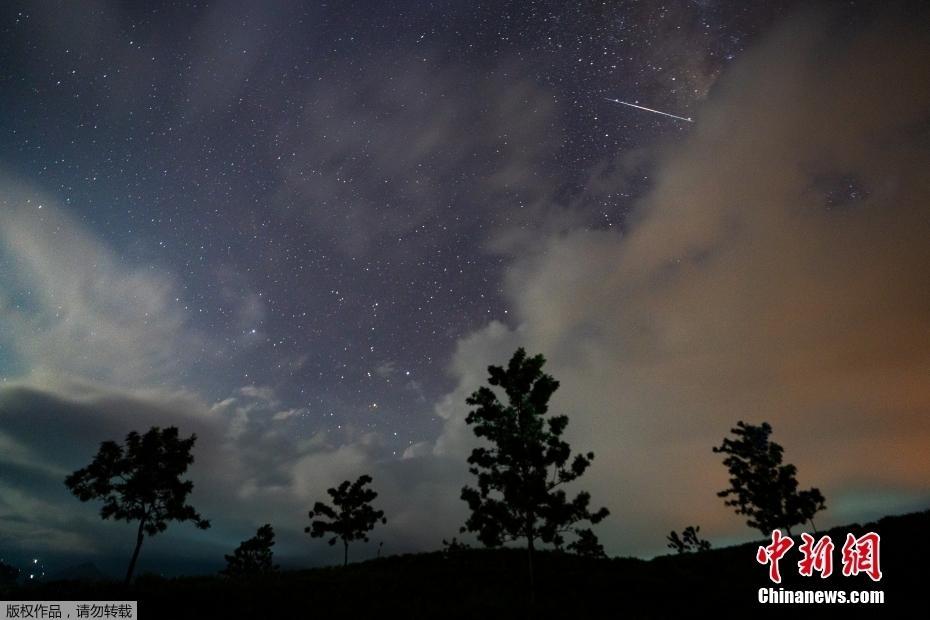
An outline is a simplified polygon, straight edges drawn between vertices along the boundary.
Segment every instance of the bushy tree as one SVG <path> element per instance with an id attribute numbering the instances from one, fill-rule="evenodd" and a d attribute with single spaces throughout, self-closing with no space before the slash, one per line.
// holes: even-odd
<path id="1" fill-rule="evenodd" d="M 442 539 L 442 554 L 445 560 L 461 558 L 471 547 L 466 543 L 459 541 L 456 537 L 452 537 L 452 540 Z"/>
<path id="2" fill-rule="evenodd" d="M 711 546 L 710 542 L 699 537 L 700 526 L 688 526 L 683 531 L 680 537 L 676 531 L 671 531 L 667 539 L 669 541 L 668 547 L 675 550 L 679 554 L 690 552 L 696 552 L 709 550 Z"/>
<path id="3" fill-rule="evenodd" d="M 576 532 L 577 536 L 575 540 L 568 545 L 568 549 L 580 556 L 596 558 L 603 558 L 607 557 L 603 547 L 594 533 L 590 528 L 579 528 Z"/>
<path id="4" fill-rule="evenodd" d="M 234 551 L 232 555 L 224 555 L 228 567 L 222 573 L 232 577 L 241 577 L 269 573 L 275 571 L 278 567 L 273 564 L 273 556 L 272 547 L 275 543 L 274 539 L 275 535 L 271 524 L 266 524 L 257 529 L 256 536 L 242 542 Z"/>
<path id="5" fill-rule="evenodd" d="M 813 518 L 816 513 L 826 508 L 824 497 L 816 487 L 799 492 L 795 465 L 782 463 L 783 447 L 769 439 L 773 428 L 765 422 L 758 426 L 739 421 L 736 427 L 731 429 L 734 438 L 725 438 L 721 446 L 712 448 L 715 453 L 723 453 L 727 455 L 723 462 L 730 474 L 730 487 L 717 493 L 719 497 L 727 498 L 724 504 L 734 507 L 736 513 L 748 516 L 747 525 L 757 529 L 764 535 L 769 535 L 773 530 L 784 528 L 790 536 L 792 527 L 810 520 L 813 525 Z"/>
<path id="6" fill-rule="evenodd" d="M 590 494 L 581 491 L 570 501 L 562 487 L 583 475 L 594 457 L 594 453 L 571 455 L 570 445 L 561 438 L 569 419 L 564 415 L 547 416 L 549 400 L 560 384 L 542 370 L 545 360 L 541 354 L 529 358 L 521 347 L 513 355 L 506 368 L 489 366 L 489 387 L 481 387 L 466 400 L 474 408 L 465 419 L 476 435 L 491 445 L 475 448 L 468 459 L 469 471 L 477 477 L 477 488 L 464 487 L 461 496 L 472 511 L 461 531 L 475 532 L 479 540 L 487 546 L 498 546 L 508 541 L 523 539 L 527 541 L 528 565 L 532 592 L 532 557 L 537 542 L 562 546 L 564 533 L 573 530 L 581 538 L 584 549 L 592 549 L 596 538 L 592 531 L 575 527 L 582 522 L 598 523 L 608 515 L 607 508 L 590 511 Z M 500 389 L 508 399 L 505 404 L 491 387 Z"/>
<path id="7" fill-rule="evenodd" d="M 312 537 L 323 537 L 331 534 L 328 544 L 333 545 L 341 539 L 344 546 L 344 565 L 347 565 L 349 543 L 355 540 L 369 541 L 367 533 L 373 529 L 377 522 L 386 523 L 383 511 L 375 510 L 370 504 L 379 494 L 365 486 L 373 481 L 369 475 L 362 475 L 353 483 L 347 480 L 335 488 L 331 488 L 326 492 L 332 497 L 333 507 L 317 501 L 309 514 L 312 524 L 305 528 L 305 532 L 310 533 Z"/>
<path id="8" fill-rule="evenodd" d="M 182 440 L 176 427 L 161 428 L 153 427 L 143 435 L 134 431 L 129 433 L 123 446 L 111 441 L 103 442 L 91 464 L 66 477 L 65 484 L 81 501 L 102 500 L 101 518 L 138 522 L 136 544 L 126 574 L 125 582 L 130 583 L 145 535 L 152 536 L 165 531 L 170 521 L 192 521 L 198 528 L 205 529 L 211 524 L 186 502 L 194 483 L 181 479 L 194 460 L 191 452 L 196 440 L 196 434 Z"/>
<path id="9" fill-rule="evenodd" d="M 442 543 L 443 549 L 446 554 L 459 552 L 467 550 L 471 548 L 468 544 L 458 540 L 457 536 L 450 539 L 452 540 L 442 539 Z"/>

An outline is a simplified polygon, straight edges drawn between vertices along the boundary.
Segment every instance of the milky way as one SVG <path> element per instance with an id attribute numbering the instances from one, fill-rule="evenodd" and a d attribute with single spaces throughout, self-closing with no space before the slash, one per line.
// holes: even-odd
<path id="1" fill-rule="evenodd" d="M 566 7 L 559 3 L 339 3 L 312 7 L 299 3 L 271 6 L 244 2 L 133 8 L 114 3 L 67 7 L 40 3 L 6 4 L 3 10 L 1 156 L 5 172 L 28 179 L 63 204 L 65 210 L 131 266 L 166 271 L 178 280 L 177 303 L 190 327 L 207 335 L 188 375 L 165 378 L 218 398 L 243 384 L 273 385 L 289 404 L 306 409 L 308 431 L 351 423 L 397 432 L 397 449 L 435 433 L 428 416 L 432 401 L 449 387 L 442 370 L 458 337 L 490 320 L 509 321 L 499 282 L 510 248 L 495 249 L 497 238 L 528 233 L 551 203 L 567 205 L 572 221 L 592 227 L 621 226 L 629 203 L 642 188 L 577 201 L 588 169 L 605 159 L 668 135 L 667 125 L 602 109 L 602 96 L 623 88 L 678 109 L 696 110 L 714 77 L 781 9 L 749 14 L 740 4 L 674 3 L 659 11 L 627 3 Z"/>

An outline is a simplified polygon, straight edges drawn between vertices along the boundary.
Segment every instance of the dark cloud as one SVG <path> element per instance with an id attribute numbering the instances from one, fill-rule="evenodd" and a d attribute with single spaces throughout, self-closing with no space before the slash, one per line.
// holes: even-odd
<path id="1" fill-rule="evenodd" d="M 358 69 L 349 64 L 335 70 L 353 75 L 349 82 L 326 81 L 310 92 L 300 110 L 275 131 L 272 148 L 284 160 L 278 202 L 295 217 L 304 217 L 345 251 L 358 256 L 382 253 L 387 245 L 395 255 L 421 257 L 433 239 L 467 234 L 481 239 L 481 230 L 502 224 L 530 223 L 541 199 L 553 190 L 553 182 L 542 173 L 544 164 L 558 151 L 557 136 L 552 130 L 557 116 L 553 94 L 530 79 L 516 76 L 504 69 L 490 76 L 438 58 L 427 50 L 417 56 L 387 54 L 377 62 Z M 438 237 L 432 227 L 442 228 Z"/>
<path id="2" fill-rule="evenodd" d="M 90 384 L 67 381 L 56 385 L 8 384 L 0 388 L 0 438 L 5 448 L 0 458 L 4 474 L 0 479 L 0 520 L 4 534 L 0 543 L 6 550 L 36 554 L 106 554 L 121 550 L 120 539 L 113 531 L 125 531 L 127 542 L 131 535 L 125 527 L 101 524 L 96 514 L 99 508 L 81 504 L 69 494 L 63 483 L 65 475 L 89 462 L 100 442 L 106 439 L 120 440 L 131 430 L 145 430 L 151 425 L 167 426 L 174 424 L 189 432 L 210 436 L 210 424 L 190 413 L 194 399 L 187 395 L 152 392 L 138 394 L 103 388 Z"/>
<path id="3" fill-rule="evenodd" d="M 211 406 L 192 394 L 166 390 L 117 390 L 97 384 L 49 380 L 41 385 L 34 381 L 0 387 L 0 465 L 5 473 L 0 481 L 0 523 L 5 534 L 0 541 L 6 550 L 25 555 L 37 553 L 57 559 L 86 555 L 106 561 L 123 555 L 133 535 L 127 526 L 98 520 L 99 504 L 78 502 L 62 484 L 66 474 L 88 463 L 103 439 L 121 441 L 130 430 L 143 432 L 152 426 L 177 426 L 184 435 L 196 433 L 195 462 L 187 476 L 196 484 L 190 500 L 214 525 L 206 534 L 180 524 L 148 543 L 146 567 L 161 564 L 180 543 L 199 566 L 219 563 L 231 540 L 242 538 L 260 524 L 271 520 L 279 532 L 278 554 L 291 563 L 315 563 L 329 560 L 329 547 L 311 544 L 302 533 L 309 509 L 335 482 L 371 472 L 375 476 L 380 505 L 391 517 L 391 527 L 379 537 L 395 549 L 435 549 L 442 537 L 454 534 L 463 512 L 456 497 L 445 501 L 438 492 L 463 476 L 458 459 L 392 459 L 380 435 L 351 428 L 338 435 L 322 433 L 304 440 L 296 439 L 302 409 L 284 409 L 271 388 L 247 386 Z"/>

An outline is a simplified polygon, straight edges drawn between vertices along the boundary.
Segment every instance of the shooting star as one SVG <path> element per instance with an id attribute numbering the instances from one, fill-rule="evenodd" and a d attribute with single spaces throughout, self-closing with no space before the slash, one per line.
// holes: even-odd
<path id="1" fill-rule="evenodd" d="M 688 117 L 684 117 L 653 109 L 631 103 L 626 102 L 616 99 L 605 98 L 605 100 L 650 112 L 666 116 L 688 122 L 694 122 L 692 118 Z"/>

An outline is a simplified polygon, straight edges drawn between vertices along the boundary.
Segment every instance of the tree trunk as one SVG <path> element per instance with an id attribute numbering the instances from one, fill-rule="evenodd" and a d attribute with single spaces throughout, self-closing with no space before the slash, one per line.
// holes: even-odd
<path id="1" fill-rule="evenodd" d="M 529 600 L 531 605 L 535 604 L 535 592 L 534 573 L 533 560 L 534 546 L 533 539 L 530 537 L 528 547 L 528 567 L 529 589 Z"/>
<path id="2" fill-rule="evenodd" d="M 814 531 L 814 535 L 818 535 L 818 532 L 816 526 L 812 517 L 809 520 Z"/>
<path id="3" fill-rule="evenodd" d="M 344 545 L 344 567 L 347 566 L 348 552 L 348 541 L 344 539 L 343 541 Z"/>
<path id="4" fill-rule="evenodd" d="M 528 545 L 527 549 L 528 567 L 529 597 L 529 602 L 532 607 L 535 603 L 535 594 L 534 571 L 533 563 L 534 545 L 534 529 L 532 523 L 532 517 L 528 517 L 527 530 L 527 535 Z"/>
<path id="5" fill-rule="evenodd" d="M 125 585 L 129 585 L 131 581 L 144 537 L 144 531 L 145 519 L 141 519 L 138 529 L 136 545 L 128 567 L 125 579 Z"/>

